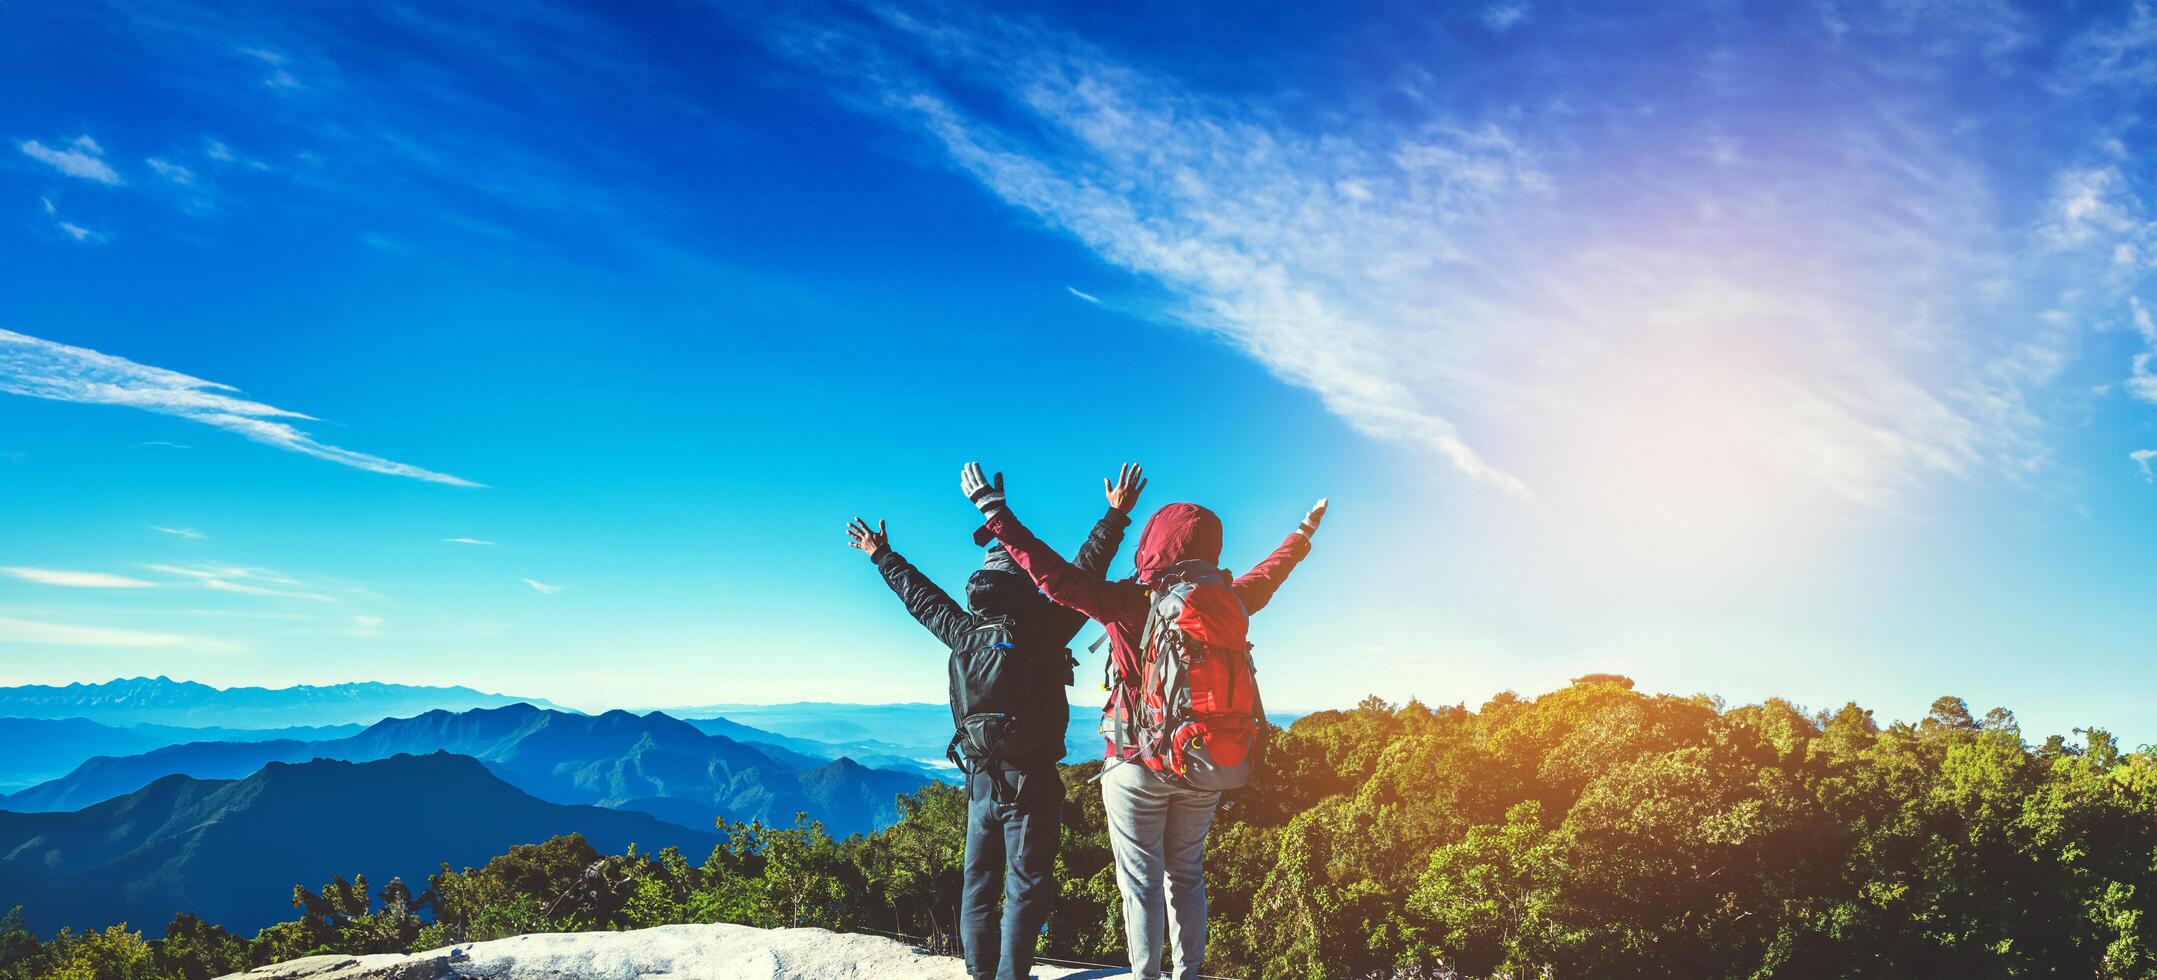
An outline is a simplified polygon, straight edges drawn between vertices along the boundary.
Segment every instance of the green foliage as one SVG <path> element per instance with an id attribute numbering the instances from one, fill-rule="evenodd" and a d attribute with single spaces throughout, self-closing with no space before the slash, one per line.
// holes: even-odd
<path id="1" fill-rule="evenodd" d="M 31 975 L 32 964 L 37 963 L 41 945 L 37 937 L 27 929 L 21 907 L 17 905 L 4 916 L 0 916 L 0 980 L 14 980 Z"/>
<path id="2" fill-rule="evenodd" d="M 569 930 L 574 924 L 559 903 L 576 904 L 575 886 L 601 857 L 580 834 L 568 834 L 537 844 L 513 846 L 506 854 L 491 859 L 483 868 L 453 871 L 445 864 L 441 873 L 431 876 L 428 894 L 435 920 L 415 940 L 415 949 L 437 948 L 457 943 L 485 941 L 526 933 Z"/>
<path id="3" fill-rule="evenodd" d="M 41 953 L 45 961 L 44 970 L 34 975 L 47 980 L 159 980 L 151 949 L 139 932 L 128 930 L 125 923 L 110 926 L 101 932 L 90 931 L 77 935 L 64 928 Z"/>
<path id="4" fill-rule="evenodd" d="M 889 918 L 877 920 L 879 927 L 887 921 L 891 932 L 934 937 L 954 935 L 962 875 L 967 799 L 963 788 L 933 783 L 914 794 L 900 799 L 900 819 L 892 827 L 859 841 L 856 851 L 863 881 Z"/>
<path id="5" fill-rule="evenodd" d="M 1476 712 L 1367 701 L 1354 710 L 1307 716 L 1275 743 L 1268 780 L 1243 810 L 1259 827 L 1224 826 L 1209 846 L 1215 907 L 1255 894 L 1257 914 L 1216 921 L 1208 972 L 1265 976 L 1654 977 L 2157 976 L 2150 940 L 2157 897 L 2157 757 L 2122 753 L 2105 732 L 2084 732 L 2087 745 L 2026 746 L 2011 714 L 1999 708 L 1978 717 L 1958 698 L 1941 698 L 1921 722 L 1882 730 L 1855 704 L 1812 717 L 1783 700 L 1726 710 L 1712 699 L 1641 695 L 1622 678 L 1591 676 L 1531 702 L 1503 694 Z M 1273 841 L 1272 861 L 1261 876 L 1249 869 L 1254 840 Z"/>
<path id="6" fill-rule="evenodd" d="M 2102 729 L 2026 745 L 2012 714 L 1942 697 L 1918 723 L 1883 727 L 1854 703 L 1814 715 L 1780 699 L 1731 709 L 1712 699 L 1641 694 L 1624 677 L 1593 675 L 1533 700 L 1504 693 L 1475 710 L 1367 700 L 1351 710 L 1316 713 L 1273 735 L 1257 781 L 1220 813 L 1208 845 L 1209 973 L 1270 978 L 2052 977 L 2157 980 L 2157 753 L 2124 750 Z M 427 949 L 530 932 L 636 928 L 683 921 L 878 929 L 952 946 L 964 848 L 965 793 L 938 784 L 901 799 L 899 822 L 877 833 L 838 841 L 805 817 L 786 827 L 721 822 L 721 843 L 699 864 L 673 850 L 602 855 L 574 834 L 516 848 L 476 869 L 442 870 L 418 899 L 396 881 L 371 897 L 364 878 L 293 891 L 300 915 L 247 941 L 183 915 L 153 944 L 122 927 L 39 942 L 14 914 L 0 919 L 0 980 L 63 976 L 193 980 L 306 953 Z M 1041 948 L 1049 954 L 1111 963 L 1122 958 L 1121 909 L 1093 761 L 1066 769 L 1059 901 Z"/>
<path id="7" fill-rule="evenodd" d="M 155 964 L 160 974 L 184 980 L 207 980 L 248 969 L 248 942 L 219 926 L 202 922 L 193 915 L 180 914 L 168 925 L 164 937 L 152 944 Z"/>

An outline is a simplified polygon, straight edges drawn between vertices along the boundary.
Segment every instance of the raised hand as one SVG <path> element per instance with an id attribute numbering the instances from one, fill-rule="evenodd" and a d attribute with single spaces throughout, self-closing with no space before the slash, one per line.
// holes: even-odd
<path id="1" fill-rule="evenodd" d="M 1104 489 L 1110 508 L 1120 513 L 1129 515 L 1146 485 L 1141 465 L 1133 463 L 1124 463 L 1114 484 L 1104 477 Z"/>
<path id="2" fill-rule="evenodd" d="M 1321 498 L 1307 514 L 1297 529 L 1307 537 L 1313 535 L 1319 526 L 1328 507 L 1328 498 Z"/>
<path id="3" fill-rule="evenodd" d="M 875 559 L 890 547 L 884 520 L 880 519 L 875 529 L 871 530 L 864 519 L 858 517 L 849 524 L 847 529 L 849 546 L 865 552 L 871 559 Z"/>
<path id="4" fill-rule="evenodd" d="M 968 462 L 962 469 L 960 488 L 970 501 L 985 515 L 1001 506 L 1004 501 L 1003 473 L 996 473 L 992 483 L 985 475 L 980 462 Z"/>

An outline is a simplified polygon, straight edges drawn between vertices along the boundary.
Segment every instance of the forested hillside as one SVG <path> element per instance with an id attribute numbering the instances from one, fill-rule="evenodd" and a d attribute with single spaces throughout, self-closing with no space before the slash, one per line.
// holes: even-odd
<path id="1" fill-rule="evenodd" d="M 1503 694 L 1475 710 L 1377 703 L 1304 717 L 1274 740 L 1263 781 L 1221 816 L 1208 864 L 1214 935 L 1208 973 L 1268 977 L 2157 977 L 2157 758 L 2094 730 L 2028 743 L 2004 709 L 1975 718 L 1960 700 L 1942 697 L 1921 722 L 1881 727 L 1857 705 L 1813 715 L 1782 702 L 1728 709 L 1709 698 L 1642 695 L 1622 678 L 1592 677 L 1531 701 Z M 195 977 L 319 949 L 354 951 L 422 948 L 531 931 L 622 928 L 681 921 L 811 924 L 933 935 L 949 932 L 958 889 L 963 799 L 955 788 L 931 784 L 905 800 L 901 822 L 873 835 L 834 841 L 815 827 L 722 826 L 722 843 L 703 860 L 670 851 L 602 856 L 577 837 L 517 849 L 481 868 L 437 876 L 417 900 L 399 883 L 380 906 L 342 883 L 296 895 L 305 915 L 247 941 L 183 917 L 155 944 L 126 929 L 38 942 L 19 930 L 0 939 L 1 977 L 56 975 L 73 963 L 133 963 L 132 977 Z M 1112 961 L 1121 954 L 1115 887 L 1091 763 L 1069 768 L 1061 899 L 1044 943 L 1052 953 Z"/>

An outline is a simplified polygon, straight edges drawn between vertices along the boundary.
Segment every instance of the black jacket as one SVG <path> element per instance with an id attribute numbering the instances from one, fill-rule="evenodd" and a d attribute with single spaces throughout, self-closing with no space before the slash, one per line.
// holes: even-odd
<path id="1" fill-rule="evenodd" d="M 887 549 L 874 560 L 878 571 L 912 616 L 948 648 L 956 650 L 969 632 L 992 620 L 1003 619 L 1017 644 L 1041 650 L 1065 649 L 1087 621 L 1084 614 L 1049 601 L 1014 563 L 994 561 L 969 576 L 964 607 L 894 550 Z M 1093 576 L 1104 576 L 1118 549 L 1131 518 L 1111 508 L 1095 525 L 1076 554 L 1075 566 Z M 1068 703 L 1058 691 L 1056 717 L 1049 719 L 1057 734 L 1052 762 L 1062 758 L 1061 732 L 1068 726 Z"/>

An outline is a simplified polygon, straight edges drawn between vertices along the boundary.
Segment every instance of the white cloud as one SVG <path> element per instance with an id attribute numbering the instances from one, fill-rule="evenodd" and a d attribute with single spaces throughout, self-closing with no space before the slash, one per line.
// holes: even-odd
<path id="1" fill-rule="evenodd" d="M 17 144 L 21 152 L 54 168 L 63 174 L 108 185 L 120 185 L 123 179 L 103 158 L 103 149 L 88 135 L 78 137 L 63 148 L 53 148 L 33 139 Z"/>
<path id="2" fill-rule="evenodd" d="M 197 562 L 184 565 L 157 563 L 144 564 L 143 568 L 165 574 L 204 580 L 213 579 L 252 579 L 286 585 L 298 585 L 297 581 L 287 576 L 264 569 L 236 566 L 215 562 Z"/>
<path id="3" fill-rule="evenodd" d="M 210 590 L 272 598 L 301 600 L 313 602 L 336 602 L 335 598 L 329 595 L 260 586 L 245 582 L 218 578 L 202 579 L 202 585 Z"/>
<path id="4" fill-rule="evenodd" d="M 254 171 L 265 171 L 270 169 L 269 165 L 258 160 L 243 156 L 226 143 L 213 138 L 205 138 L 203 152 L 208 159 L 218 163 L 232 165 Z"/>
<path id="5" fill-rule="evenodd" d="M 1068 293 L 1073 296 L 1086 302 L 1099 305 L 1102 301 L 1097 297 L 1091 294 L 1067 285 L 1066 288 Z"/>
<path id="6" fill-rule="evenodd" d="M 200 422 L 266 444 L 367 471 L 459 486 L 482 486 L 462 478 L 318 442 L 313 436 L 284 420 L 318 421 L 311 416 L 236 397 L 236 388 L 94 351 L 0 329 L 0 392 L 67 402 L 126 406 Z"/>
<path id="7" fill-rule="evenodd" d="M 213 562 L 193 562 L 186 564 L 149 563 L 140 566 L 147 570 L 193 580 L 205 589 L 233 594 L 324 603 L 333 603 L 339 601 L 336 597 L 311 589 L 296 579 L 271 570 Z"/>
<path id="8" fill-rule="evenodd" d="M 0 643 L 43 646 L 188 649 L 203 652 L 233 652 L 245 649 L 229 642 L 186 635 L 111 628 L 78 626 L 0 617 Z"/>
<path id="9" fill-rule="evenodd" d="M 192 170 L 184 166 L 156 157 L 152 157 L 145 160 L 152 170 L 172 183 L 183 186 L 192 186 L 196 180 Z"/>
<path id="10" fill-rule="evenodd" d="M 862 77 L 882 108 L 936 139 L 959 165 L 1007 201 L 1074 235 L 1114 263 L 1156 277 L 1187 298 L 1182 320 L 1219 334 L 1368 434 L 1425 446 L 1477 479 L 1516 493 L 1525 489 L 1518 479 L 1488 462 L 1394 365 L 1397 336 L 1338 298 L 1359 292 L 1350 281 L 1413 271 L 1385 268 L 1396 258 L 1421 266 L 1435 256 L 1402 254 L 1409 245 L 1442 247 L 1472 197 L 1533 189 L 1541 181 L 1520 149 L 1496 129 L 1450 130 L 1367 150 L 1275 132 L 1236 111 L 1126 68 L 1064 39 L 1036 37 L 1001 21 L 975 37 L 893 16 L 893 34 L 955 56 L 954 72 L 1021 95 L 1018 108 L 1055 134 L 1053 148 L 1026 145 L 1023 136 L 973 114 L 865 37 L 814 53 L 824 68 Z M 1343 212 L 1337 185 L 1401 187 L 1407 193 L 1364 211 Z M 818 44 L 836 40 L 819 29 Z"/>
<path id="11" fill-rule="evenodd" d="M 256 47 L 241 47 L 238 52 L 261 63 L 268 69 L 262 79 L 264 85 L 274 89 L 287 90 L 296 90 L 302 87 L 300 81 L 285 67 L 289 60 L 286 56 L 277 51 Z"/>
<path id="12" fill-rule="evenodd" d="M 16 566 L 0 567 L 0 572 L 27 581 L 49 585 L 83 588 L 118 589 L 149 588 L 154 587 L 154 583 L 140 579 L 108 573 L 59 570 Z"/>
<path id="13" fill-rule="evenodd" d="M 2150 231 L 2139 216 L 2140 204 L 2129 188 L 2125 178 L 2116 166 L 2068 169 L 2056 177 L 2053 203 L 2053 220 L 2043 228 L 2046 242 L 2056 248 L 2073 248 L 2085 245 L 2100 237 L 2106 238 L 2106 247 L 2116 253 L 2112 239 L 2145 235 Z"/>
<path id="14" fill-rule="evenodd" d="M 1503 32 L 1525 20 L 1529 11 L 1529 6 L 1526 2 L 1495 3 L 1485 9 L 1482 20 L 1492 31 Z"/>
<path id="15" fill-rule="evenodd" d="M 53 220 L 54 226 L 77 242 L 91 244 L 103 243 L 108 240 L 108 236 L 74 223 L 61 219 L 58 215 L 58 205 L 49 197 L 40 197 L 40 203 L 45 214 Z"/>
<path id="16" fill-rule="evenodd" d="M 153 530 L 192 541 L 205 539 L 206 535 L 202 532 L 189 528 L 178 528 L 159 526 L 148 526 Z"/>
<path id="17" fill-rule="evenodd" d="M 522 578 L 522 581 L 533 589 L 543 594 L 556 594 L 562 591 L 563 586 L 541 582 L 530 578 Z"/>
<path id="18" fill-rule="evenodd" d="M 467 537 L 449 537 L 442 540 L 449 543 L 484 546 L 494 546 L 498 543 L 490 540 Z"/>
<path id="19" fill-rule="evenodd" d="M 1275 106 L 1209 95 L 1121 61 L 1070 35 L 950 5 L 926 17 L 877 6 L 863 16 L 813 17 L 781 30 L 779 48 L 842 81 L 840 96 L 921 134 L 998 197 L 1170 292 L 1177 320 L 1219 336 L 1368 436 L 1419 447 L 1488 485 L 1607 508 L 1607 525 L 1632 523 L 1631 507 L 1693 534 L 1722 520 L 1774 528 L 1811 495 L 1868 507 L 1892 506 L 1936 478 L 1988 471 L 2021 480 L 2046 454 L 2029 395 L 2056 377 L 2073 343 L 2071 325 L 2034 321 L 2028 330 L 1999 330 L 2050 266 L 2013 267 L 2031 232 L 1989 223 L 2001 206 L 1963 131 L 1894 105 L 1836 104 L 1721 153 L 1705 120 L 1692 139 L 1644 142 L 1581 129 L 1573 108 L 1450 115 L 1409 123 L 1378 116 L 1295 125 Z"/>
<path id="20" fill-rule="evenodd" d="M 2130 373 L 2123 383 L 2126 389 L 2133 397 L 2146 401 L 2157 402 L 2157 368 L 2157 349 L 2136 354 L 2130 362 Z"/>
<path id="21" fill-rule="evenodd" d="M 2147 449 L 2131 452 L 2128 457 L 2137 464 L 2144 479 L 2157 482 L 2157 471 L 2153 471 L 2153 461 L 2157 461 L 2157 449 Z"/>

